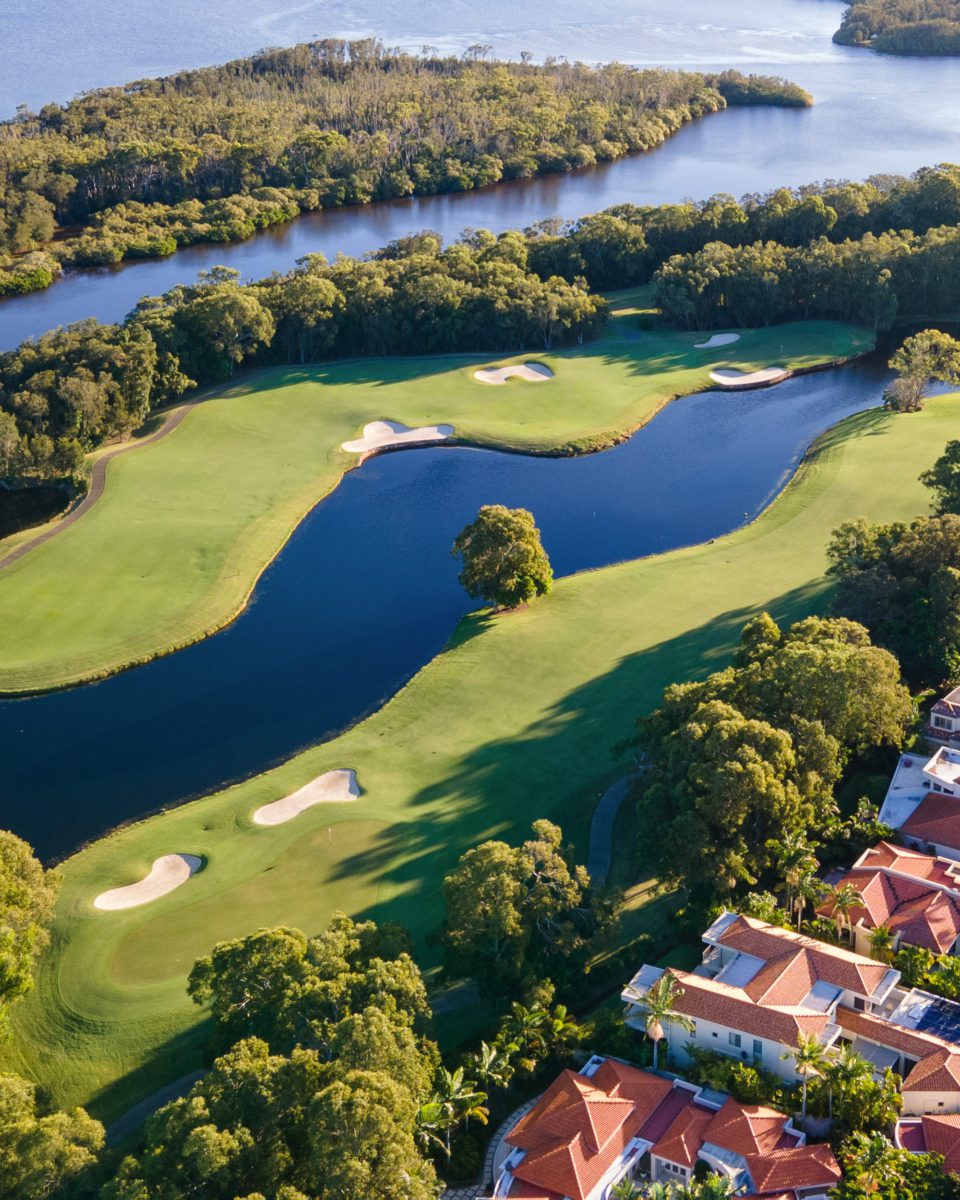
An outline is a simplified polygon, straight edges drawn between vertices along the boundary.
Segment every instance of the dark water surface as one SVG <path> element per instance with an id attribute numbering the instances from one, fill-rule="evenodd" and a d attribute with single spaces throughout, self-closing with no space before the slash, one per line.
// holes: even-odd
<path id="1" fill-rule="evenodd" d="M 34 105 L 90 87 L 217 61 L 261 47 L 317 36 L 378 36 L 414 50 L 427 43 L 452 51 L 482 41 L 504 57 L 529 48 L 538 60 L 552 54 L 584 59 L 707 69 L 729 67 L 788 75 L 814 93 L 816 106 L 804 111 L 765 109 L 727 111 L 688 128 L 657 151 L 600 168 L 475 192 L 316 213 L 242 244 L 191 248 L 168 259 L 74 274 L 43 293 L 0 301 L 0 350 L 55 326 L 90 316 L 117 321 L 145 294 L 157 294 L 215 264 L 231 265 L 251 279 L 284 269 L 309 252 L 360 254 L 426 226 L 454 239 L 465 227 L 514 228 L 554 215 L 572 218 L 621 202 L 654 203 L 728 192 L 736 195 L 831 178 L 863 178 L 878 173 L 902 173 L 960 157 L 960 63 L 956 60 L 893 58 L 833 45 L 830 39 L 844 8 L 837 0 L 604 0 L 603 4 L 571 0 L 430 4 L 423 0 L 308 0 L 281 6 L 274 0 L 169 0 L 163 5 L 137 0 L 38 0 L 17 6 L 0 0 L 0 114 L 24 100 Z"/>
<path id="2" fill-rule="evenodd" d="M 713 538 L 756 516 L 782 485 L 813 438 L 841 418 L 879 402 L 884 378 L 881 368 L 866 363 L 788 381 L 775 389 L 731 394 L 706 393 L 675 402 L 628 442 L 600 454 L 571 459 L 547 459 L 455 448 L 412 450 L 376 458 L 348 476 L 306 519 L 258 585 L 252 604 L 230 628 L 200 644 L 102 682 L 61 693 L 0 703 L 0 828 L 11 827 L 46 857 L 60 855 L 118 823 L 267 768 L 304 745 L 322 740 L 372 709 L 441 649 L 460 616 L 474 606 L 459 587 L 449 546 L 482 503 L 522 505 L 534 511 L 558 576 Z"/>

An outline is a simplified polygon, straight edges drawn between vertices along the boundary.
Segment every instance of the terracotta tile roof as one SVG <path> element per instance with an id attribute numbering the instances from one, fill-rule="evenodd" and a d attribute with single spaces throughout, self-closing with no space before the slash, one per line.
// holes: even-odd
<path id="1" fill-rule="evenodd" d="M 960 1172 L 960 1115 L 922 1116 L 922 1126 L 927 1153 L 943 1154 L 945 1171 L 950 1172 Z"/>
<path id="2" fill-rule="evenodd" d="M 948 892 L 938 887 L 932 887 L 915 878 L 906 879 L 882 869 L 854 868 L 844 876 L 841 883 L 850 883 L 859 890 L 863 898 L 863 904 L 850 911 L 850 920 L 871 929 L 884 925 L 896 932 L 908 943 L 927 948 L 937 954 L 949 952 L 960 935 L 960 893 Z M 824 915 L 832 915 L 832 906 L 828 901 L 817 910 Z"/>
<path id="3" fill-rule="evenodd" d="M 563 1071 L 532 1110 L 523 1117 L 505 1139 L 508 1143 L 527 1151 L 521 1162 L 513 1169 L 514 1177 L 533 1187 L 538 1197 L 553 1193 L 582 1200 L 588 1196 L 673 1088 L 672 1082 L 636 1068 L 606 1060 L 591 1078 L 569 1071 Z"/>
<path id="4" fill-rule="evenodd" d="M 671 1125 L 665 1134 L 652 1148 L 651 1154 L 679 1165 L 691 1168 L 696 1162 L 705 1139 L 705 1132 L 714 1119 L 714 1112 L 689 1102 Z"/>
<path id="5" fill-rule="evenodd" d="M 921 802 L 901 827 L 901 831 L 906 835 L 922 841 L 955 849 L 960 849 L 960 802 L 957 798 L 931 792 Z"/>
<path id="6" fill-rule="evenodd" d="M 883 982 L 889 969 L 886 965 L 839 947 L 832 946 L 801 934 L 741 915 L 724 930 L 719 939 L 721 944 L 768 961 L 783 960 L 782 973 L 786 973 L 800 985 L 806 976 L 866 996 L 872 996 Z M 787 965 L 787 954 L 792 954 L 797 962 L 796 966 Z"/>
<path id="7" fill-rule="evenodd" d="M 776 1149 L 764 1154 L 748 1156 L 747 1165 L 757 1195 L 766 1197 L 796 1190 L 817 1187 L 831 1188 L 840 1180 L 842 1172 L 832 1151 L 826 1144 L 792 1149 Z"/>
<path id="8" fill-rule="evenodd" d="M 955 865 L 951 860 L 931 855 L 916 849 L 896 845 L 886 841 L 882 841 L 865 851 L 853 867 L 859 869 L 887 869 L 944 886 L 954 890 L 960 890 L 960 881 L 948 873 L 950 867 Z"/>
<path id="9" fill-rule="evenodd" d="M 934 1092 L 960 1092 L 960 1053 L 943 1048 L 927 1054 L 910 1072 L 902 1087 L 901 1091 Z"/>
<path id="10" fill-rule="evenodd" d="M 774 1109 L 762 1106 L 745 1106 L 729 1098 L 712 1119 L 706 1131 L 704 1140 L 747 1158 L 751 1155 L 765 1155 L 778 1148 L 782 1149 L 793 1148 L 797 1140 L 784 1132 L 788 1117 Z"/>
<path id="11" fill-rule="evenodd" d="M 799 1032 L 813 1037 L 821 1037 L 829 1022 L 827 1014 L 792 1006 L 774 1007 L 754 1001 L 744 989 L 733 987 L 709 978 L 671 969 L 670 973 L 676 978 L 684 993 L 676 999 L 675 1010 L 696 1020 L 701 1019 L 759 1038 L 764 1038 L 788 1046 L 796 1046 Z"/>
<path id="12" fill-rule="evenodd" d="M 878 1017 L 839 1005 L 836 1011 L 836 1021 L 844 1031 L 919 1059 L 937 1050 L 949 1047 L 947 1043 L 932 1035 L 909 1029 Z"/>

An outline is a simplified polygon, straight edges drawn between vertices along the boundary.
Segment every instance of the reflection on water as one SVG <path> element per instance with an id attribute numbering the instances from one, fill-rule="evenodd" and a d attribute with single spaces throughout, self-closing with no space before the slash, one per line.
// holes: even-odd
<path id="1" fill-rule="evenodd" d="M 675 402 L 626 444 L 583 458 L 547 459 L 450 448 L 409 451 L 372 460 L 353 473 L 306 520 L 262 579 L 248 610 L 224 632 L 186 650 L 92 686 L 0 704 L 0 827 L 12 827 L 46 856 L 60 854 L 117 823 L 263 769 L 304 745 L 323 739 L 373 708 L 440 650 L 460 615 L 474 606 L 458 585 L 450 547 L 456 534 L 484 502 L 524 506 L 534 511 L 558 576 L 715 537 L 753 516 L 770 500 L 815 435 L 844 416 L 879 402 L 883 380 L 877 367 L 862 364 L 790 381 L 772 390 L 729 394 L 707 393 Z"/>

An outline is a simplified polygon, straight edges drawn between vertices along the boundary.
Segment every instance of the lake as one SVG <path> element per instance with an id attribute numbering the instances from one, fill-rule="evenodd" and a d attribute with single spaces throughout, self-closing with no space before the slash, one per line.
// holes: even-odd
<path id="1" fill-rule="evenodd" d="M 555 570 L 560 576 L 715 538 L 751 519 L 776 495 L 815 436 L 847 415 L 878 403 L 887 373 L 874 361 L 790 380 L 774 389 L 739 393 L 706 393 L 676 401 L 626 443 L 597 455 L 552 459 L 450 447 L 404 451 L 372 459 L 352 473 L 305 520 L 258 584 L 250 605 L 229 628 L 201 643 L 94 685 L 0 704 L 0 828 L 11 827 L 47 858 L 61 855 L 117 824 L 265 769 L 306 745 L 326 738 L 375 708 L 442 648 L 460 616 L 477 605 L 460 588 L 450 548 L 455 536 L 485 502 L 527 507 L 534 511 Z"/>
<path id="2" fill-rule="evenodd" d="M 0 350 L 57 325 L 92 316 L 108 321 L 121 319 L 144 294 L 157 294 L 215 264 L 230 265 L 250 279 L 288 268 L 310 252 L 361 254 L 424 227 L 454 239 L 467 226 L 501 231 L 555 215 L 572 218 L 621 202 L 654 203 L 727 192 L 737 195 L 832 178 L 864 178 L 876 173 L 903 173 L 957 157 L 960 104 L 957 60 L 890 58 L 831 44 L 844 5 L 832 0 L 612 0 L 593 6 L 568 0 L 434 4 L 380 0 L 320 0 L 281 7 L 263 0 L 235 4 L 222 0 L 170 0 L 162 6 L 141 0 L 79 0 L 65 9 L 57 0 L 36 0 L 28 6 L 0 6 L 0 40 L 5 52 L 0 88 L 0 112 L 11 113 L 17 104 L 68 98 L 80 89 L 222 60 L 262 47 L 320 36 L 374 36 L 415 50 L 427 43 L 452 52 L 481 41 L 505 58 L 527 48 L 540 60 L 550 55 L 702 69 L 726 68 L 788 75 L 813 93 L 817 103 L 807 111 L 764 109 L 726 111 L 692 126 L 650 154 L 589 170 L 451 196 L 431 197 L 314 214 L 240 244 L 191 248 L 165 260 L 73 274 L 43 293 L 0 301 Z"/>

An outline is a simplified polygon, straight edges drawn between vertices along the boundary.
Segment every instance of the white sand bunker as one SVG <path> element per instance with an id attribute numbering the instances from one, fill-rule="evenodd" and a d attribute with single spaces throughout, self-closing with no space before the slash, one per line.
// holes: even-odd
<path id="1" fill-rule="evenodd" d="M 273 826 L 289 821 L 308 808 L 321 803 L 351 801 L 361 795 L 355 771 L 351 769 L 338 769 L 326 773 L 311 781 L 292 794 L 257 809 L 253 815 L 253 823 L 264 826 Z"/>
<path id="2" fill-rule="evenodd" d="M 202 866 L 203 858 L 188 854 L 169 854 L 155 860 L 148 875 L 137 883 L 105 891 L 94 899 L 94 907 L 104 911 L 121 910 L 145 904 L 168 894 L 186 882 Z"/>
<path id="3" fill-rule="evenodd" d="M 757 387 L 779 382 L 789 377 L 790 371 L 782 366 L 774 366 L 749 373 L 743 372 L 732 368 L 728 369 L 723 368 L 715 370 L 710 373 L 711 380 L 722 387 L 731 389 Z"/>
<path id="4" fill-rule="evenodd" d="M 542 364 L 536 362 L 499 368 L 484 368 L 474 372 L 474 378 L 481 382 L 496 385 L 503 385 L 511 378 L 517 378 L 531 382 L 544 382 L 553 378 L 553 371 Z"/>
<path id="5" fill-rule="evenodd" d="M 738 342 L 740 339 L 741 335 L 736 333 L 723 333 L 713 335 L 706 341 L 695 344 L 695 348 L 707 349 L 729 345 Z"/>
<path id="6" fill-rule="evenodd" d="M 342 443 L 342 448 L 346 451 L 360 454 L 391 446 L 432 442 L 445 440 L 453 434 L 453 426 L 442 425 L 411 428 L 401 423 L 387 420 L 379 420 L 365 424 L 362 438 Z"/>

